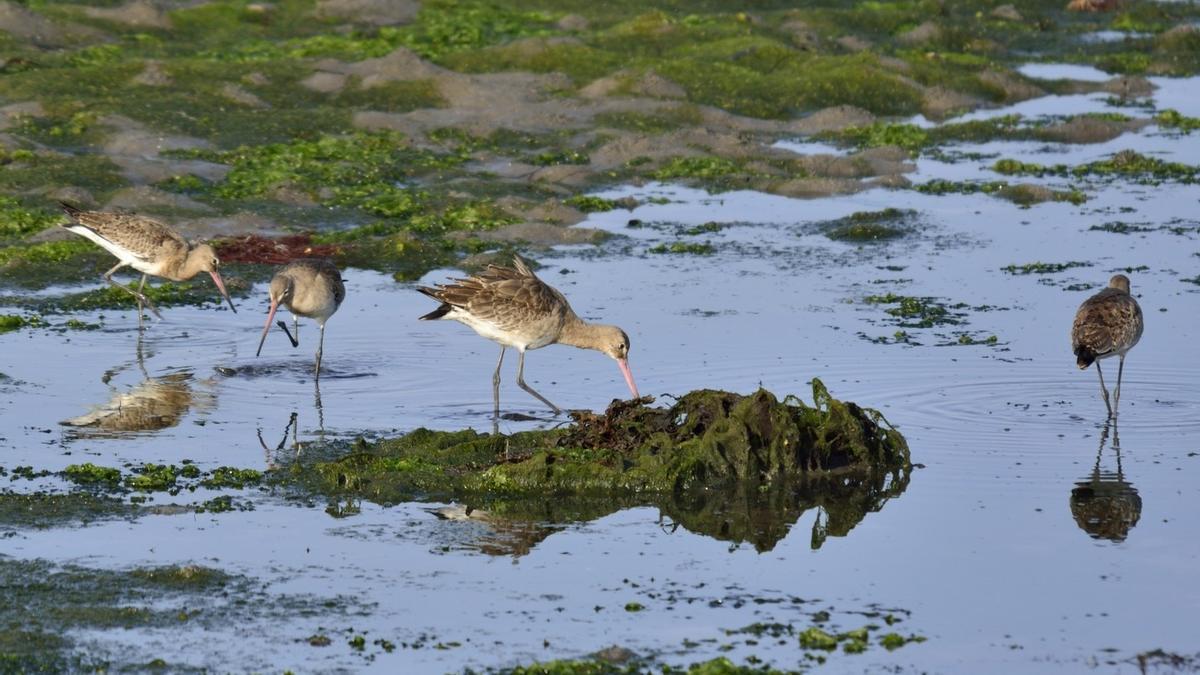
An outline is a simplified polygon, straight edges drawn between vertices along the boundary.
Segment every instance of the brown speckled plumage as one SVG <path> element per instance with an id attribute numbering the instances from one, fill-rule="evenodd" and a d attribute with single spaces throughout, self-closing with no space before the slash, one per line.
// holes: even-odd
<path id="1" fill-rule="evenodd" d="M 1143 331 L 1143 316 L 1139 305 L 1129 291 L 1129 279 L 1123 275 L 1116 275 L 1111 279 L 1109 286 L 1086 300 L 1077 311 L 1072 330 L 1072 345 L 1079 368 L 1084 369 L 1096 360 L 1115 355 L 1122 355 L 1138 343 Z"/>
<path id="2" fill-rule="evenodd" d="M 154 219 L 132 213 L 87 211 L 81 210 L 63 203 L 62 208 L 78 225 L 90 230 L 100 237 L 126 250 L 148 265 L 153 265 L 162 261 L 174 261 L 173 269 L 150 273 L 178 281 L 177 268 L 182 265 L 190 247 L 187 241 L 168 225 Z"/>
<path id="3" fill-rule="evenodd" d="M 219 273 L 220 262 L 212 248 L 206 244 L 191 245 L 171 227 L 156 220 L 130 213 L 116 212 L 86 211 L 65 203 L 60 203 L 63 210 L 74 221 L 62 227 L 98 244 L 118 258 L 118 264 L 102 275 L 106 282 L 133 295 L 139 303 L 139 325 L 144 304 L 158 315 L 158 311 L 142 292 L 149 274 L 175 281 L 189 280 L 200 272 L 208 272 L 232 311 L 236 312 Z M 113 280 L 112 275 L 126 265 L 142 273 L 141 285 L 136 291 Z"/>
<path id="4" fill-rule="evenodd" d="M 481 334 L 519 349 L 532 349 L 543 346 L 556 339 L 566 323 L 578 319 L 565 297 L 558 291 L 539 279 L 519 257 L 515 257 L 513 268 L 490 265 L 482 272 L 473 276 L 454 280 L 451 284 L 428 287 L 418 287 L 418 291 L 443 303 L 439 308 L 419 319 L 427 320 L 444 318 L 456 309 L 469 316 L 473 328 L 478 324 L 487 324 Z"/>
<path id="5" fill-rule="evenodd" d="M 1125 355 L 1141 338 L 1144 327 L 1143 315 L 1138 303 L 1130 292 L 1130 280 L 1124 275 L 1117 274 L 1111 278 L 1108 287 L 1084 301 L 1076 312 L 1071 334 L 1073 351 L 1080 369 L 1085 369 L 1095 362 L 1105 402 L 1111 414 L 1115 414 L 1113 406 L 1109 406 L 1108 393 L 1098 361 L 1113 356 L 1119 356 L 1120 360 L 1115 398 L 1119 402 L 1121 377 Z"/>
<path id="6" fill-rule="evenodd" d="M 418 291 L 442 303 L 438 308 L 419 318 L 423 320 L 449 319 L 458 321 L 474 329 L 477 333 L 503 345 L 493 380 L 495 411 L 499 411 L 499 377 L 505 349 L 512 346 L 519 351 L 518 385 L 557 413 L 561 410 L 526 384 L 522 379 L 525 351 L 557 343 L 603 352 L 616 360 L 634 397 L 638 396 L 627 362 L 630 343 L 627 333 L 617 327 L 587 323 L 579 318 L 561 293 L 538 278 L 520 257 L 514 256 L 513 267 L 490 265 L 481 273 L 433 287 L 417 287 Z"/>

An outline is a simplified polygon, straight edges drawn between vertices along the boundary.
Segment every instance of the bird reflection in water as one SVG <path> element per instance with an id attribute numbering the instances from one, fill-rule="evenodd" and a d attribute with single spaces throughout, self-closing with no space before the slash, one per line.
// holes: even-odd
<path id="1" fill-rule="evenodd" d="M 89 413 L 60 422 L 63 426 L 72 427 L 74 436 L 97 436 L 130 432 L 156 431 L 176 426 L 192 407 L 204 409 L 212 408 L 211 393 L 193 391 L 193 374 L 188 370 L 151 378 L 145 367 L 143 347 L 139 339 L 136 361 L 108 370 L 101 379 L 111 390 L 111 399 Z M 135 364 L 142 374 L 142 381 L 127 391 L 122 391 L 110 382 L 122 372 Z"/>
<path id="2" fill-rule="evenodd" d="M 1091 475 L 1078 482 L 1071 491 L 1070 508 L 1077 525 L 1093 538 L 1119 542 L 1125 540 L 1129 532 L 1139 521 L 1142 509 L 1142 501 L 1136 489 L 1123 476 L 1118 430 L 1114 418 L 1111 423 L 1106 423 L 1100 437 L 1100 444 L 1094 468 Z M 1100 469 L 1111 425 L 1112 447 L 1116 460 L 1116 473 Z"/>
<path id="3" fill-rule="evenodd" d="M 260 426 L 257 430 L 258 440 L 265 454 L 267 469 L 272 470 L 279 468 L 278 458 L 280 454 L 289 449 L 297 460 L 304 448 L 304 444 L 298 439 L 299 419 L 298 412 L 292 411 L 285 426 L 279 443 L 273 448 L 268 445 L 263 435 L 263 430 Z M 318 420 L 317 441 L 323 443 L 325 440 L 324 416 L 319 381 L 314 380 L 314 405 Z M 288 446 L 289 434 L 291 438 L 291 444 L 290 449 Z"/>

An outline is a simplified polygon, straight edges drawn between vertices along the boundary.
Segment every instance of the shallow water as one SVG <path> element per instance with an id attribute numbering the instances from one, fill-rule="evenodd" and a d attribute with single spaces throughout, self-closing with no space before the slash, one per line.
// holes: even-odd
<path id="1" fill-rule="evenodd" d="M 533 255 L 582 316 L 621 325 L 632 337 L 631 367 L 642 393 L 665 396 L 703 387 L 809 394 L 808 380 L 819 376 L 835 396 L 881 409 L 907 436 L 918 468 L 906 491 L 842 536 L 811 546 L 820 512 L 806 511 L 784 539 L 763 552 L 674 527 L 658 509 L 628 508 L 587 523 L 528 524 L 437 518 L 438 504 L 356 505 L 358 514 L 333 519 L 323 505 L 249 492 L 253 512 L 145 516 L 64 529 L 20 530 L 4 541 L 4 554 L 106 567 L 198 563 L 261 579 L 272 594 L 341 598 L 342 612 L 221 627 L 110 631 L 79 636 L 101 651 L 214 668 L 438 672 L 580 656 L 615 643 L 680 664 L 723 654 L 739 661 L 753 654 L 782 669 L 807 664 L 794 639 L 753 644 L 723 632 L 757 622 L 809 622 L 814 611 L 829 610 L 838 629 L 857 628 L 873 610 L 904 617 L 897 630 L 929 638 L 894 652 L 831 655 L 832 670 L 960 672 L 1086 672 L 1152 648 L 1193 651 L 1200 586 L 1191 581 L 1200 556 L 1199 487 L 1192 475 L 1200 465 L 1200 365 L 1187 357 L 1197 336 L 1200 254 L 1194 213 L 1200 186 L 1085 185 L 1087 204 L 1046 203 L 1027 209 L 984 195 L 935 196 L 888 190 L 802 201 L 747 192 L 717 194 L 658 184 L 601 193 L 668 201 L 594 215 L 583 225 L 621 234 L 600 248 L 568 247 Z M 491 427 L 491 374 L 499 350 L 456 323 L 416 321 L 431 301 L 385 275 L 349 269 L 347 302 L 329 324 L 319 393 L 310 374 L 317 330 L 305 322 L 298 350 L 273 331 L 260 359 L 253 356 L 267 303 L 261 287 L 235 314 L 220 309 L 172 308 L 146 331 L 139 361 L 133 312 L 79 314 L 104 326 L 93 332 L 22 331 L 0 335 L 9 382 L 0 382 L 0 465 L 56 470 L 73 463 L 176 462 L 265 468 L 297 453 L 283 435 L 292 412 L 297 414 L 300 441 L 433 428 Z M 1146 316 L 1146 334 L 1127 360 L 1119 427 L 1107 435 L 1095 374 L 1076 369 L 1067 338 L 1074 309 L 1114 273 L 1128 269 Z M 528 382 L 562 407 L 598 409 L 625 392 L 618 368 L 598 354 L 551 346 L 527 357 Z M 1092 161 L 1127 147 L 1184 163 L 1196 158 L 1196 135 L 1179 138 L 1151 127 L 1096 146 L 1001 143 L 955 148 L 1044 163 Z M 912 233 L 888 243 L 847 244 L 824 237 L 820 222 L 887 206 L 918 211 Z M 905 329 L 866 297 L 891 292 L 965 303 L 959 325 Z M 135 402 L 164 385 L 174 393 L 145 414 L 155 429 L 88 431 L 59 424 L 104 406 L 139 420 Z M 507 358 L 501 405 L 537 420 L 499 423 L 505 432 L 558 423 L 513 384 L 515 364 Z M 987 161 L 922 161 L 912 178 L 996 179 Z M 1162 81 L 1160 108 L 1200 99 L 1196 81 Z M 709 241 L 717 250 L 709 256 L 653 254 L 651 245 L 679 240 Z M 1112 496 L 1137 518 L 1097 524 L 1094 495 Z M 1153 228 L 1181 223 L 1192 229 L 1117 234 L 1088 228 L 1118 220 Z M 1007 264 L 1085 262 L 1057 274 L 1010 275 Z M 346 639 L 363 633 L 420 648 L 352 650 Z M 700 236 L 677 235 L 675 228 L 716 221 L 728 226 Z M 298 642 L 321 630 L 334 639 L 327 649 Z M 957 345 L 960 335 L 997 338 L 994 345 Z M 156 501 L 184 503 L 211 495 L 157 496 Z M 1107 111 L 1101 99 L 1084 96 L 1077 104 Z M 457 273 L 439 269 L 421 282 L 437 282 Z M 910 343 L 882 345 L 899 329 Z"/>

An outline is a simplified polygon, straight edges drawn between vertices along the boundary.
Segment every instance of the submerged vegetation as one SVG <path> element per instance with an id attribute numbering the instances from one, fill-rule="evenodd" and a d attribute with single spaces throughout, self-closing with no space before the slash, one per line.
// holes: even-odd
<path id="1" fill-rule="evenodd" d="M 716 190 L 747 188 L 796 196 L 857 189 L 872 181 L 898 185 L 906 165 L 868 152 L 885 147 L 920 154 L 950 143 L 997 139 L 1084 140 L 1118 134 L 1141 123 L 1114 115 L 1052 121 L 1004 117 L 923 127 L 876 118 L 920 113 L 941 120 L 963 110 L 1079 88 L 1080 83 L 1035 81 L 1011 69 L 1029 56 L 1092 63 L 1120 73 L 1185 74 L 1200 71 L 1195 23 L 1200 11 L 1188 3 L 1138 5 L 1113 14 L 1078 13 L 1027 0 L 997 8 L 990 2 L 827 3 L 802 7 L 620 2 L 583 4 L 567 0 L 524 3 L 430 0 L 417 7 L 400 3 L 377 16 L 342 12 L 339 4 L 289 0 L 262 6 L 220 1 L 165 10 L 146 6 L 144 16 L 67 4 L 18 4 L 12 33 L 0 33 L 6 54 L 0 83 L 0 125 L 6 138 L 0 153 L 0 284 L 41 288 L 34 259 L 63 281 L 91 279 L 106 258 L 82 243 L 28 241 L 60 220 L 53 203 L 64 196 L 85 204 L 145 210 L 186 226 L 197 217 L 228 224 L 247 212 L 261 216 L 251 229 L 304 231 L 344 264 L 374 267 L 406 279 L 475 251 L 461 235 L 534 220 L 566 225 L 617 205 L 586 195 L 596 187 L 638 180 L 680 181 Z M 817 133 L 863 152 L 831 161 L 811 161 L 769 148 L 779 138 Z M 1192 168 L 1126 159 L 1067 171 L 1132 176 L 1142 180 L 1193 180 Z M 1076 190 L 1044 194 L 977 184 L 925 184 L 924 191 L 1010 194 L 1019 203 L 1084 199 Z M 1178 134 L 1197 130 L 1196 120 L 1166 109 L 1153 122 Z M 1079 37 L 1100 30 L 1138 31 L 1118 42 L 1082 42 Z M 1135 97 L 1145 84 L 1132 80 L 1092 88 Z M 880 239 L 891 234 L 862 227 L 849 238 Z M 1015 173 L 1045 173 L 1058 167 L 1003 166 Z M 242 235 L 245 225 L 219 224 L 216 231 Z M 39 28 L 22 33 L 21 20 Z"/>

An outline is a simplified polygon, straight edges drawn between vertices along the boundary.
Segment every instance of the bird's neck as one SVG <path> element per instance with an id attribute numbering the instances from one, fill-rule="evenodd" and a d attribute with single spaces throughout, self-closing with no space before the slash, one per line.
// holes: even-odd
<path id="1" fill-rule="evenodd" d="M 190 279 L 203 270 L 203 256 L 197 255 L 198 251 L 191 249 L 185 258 L 175 260 L 167 263 L 164 267 L 160 276 L 174 280 L 179 281 Z"/>
<path id="2" fill-rule="evenodd" d="M 600 350 L 602 346 L 601 332 L 604 327 L 589 323 L 572 314 L 565 323 L 557 343 L 573 346 L 578 348 Z"/>

